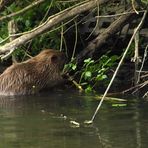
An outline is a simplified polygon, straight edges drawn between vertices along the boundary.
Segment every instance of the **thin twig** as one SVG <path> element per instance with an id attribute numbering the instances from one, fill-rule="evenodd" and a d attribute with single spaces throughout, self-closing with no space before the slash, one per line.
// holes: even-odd
<path id="1" fill-rule="evenodd" d="M 9 41 L 10 36 L 7 37 L 0 42 L 0 44 L 1 44 L 7 41 L 8 39 Z"/>
<path id="2" fill-rule="evenodd" d="M 75 40 L 74 47 L 71 59 L 72 61 L 74 58 L 76 49 L 78 38 L 78 30 L 77 23 L 78 22 L 74 21 L 75 25 Z"/>
<path id="3" fill-rule="evenodd" d="M 71 76 L 68 75 L 70 74 L 66 74 L 66 75 L 68 78 L 68 80 L 72 82 L 76 87 L 77 88 L 78 88 L 81 93 L 83 90 L 82 86 L 77 83 Z"/>
<path id="4" fill-rule="evenodd" d="M 104 100 L 109 100 L 122 102 L 126 102 L 128 100 L 119 98 L 114 97 L 110 97 L 108 96 L 104 98 L 106 99 Z M 102 96 L 97 96 L 95 97 L 97 100 L 101 100 Z"/>
<path id="5" fill-rule="evenodd" d="M 134 57 L 135 67 L 135 85 L 138 84 L 139 80 L 137 70 L 138 70 L 139 60 L 140 62 L 139 57 L 139 31 L 137 31 L 137 32 L 134 39 L 135 41 L 135 53 Z"/>
<path id="6" fill-rule="evenodd" d="M 143 96 L 143 98 L 148 97 L 148 90 Z"/>
<path id="7" fill-rule="evenodd" d="M 135 7 L 135 3 L 134 5 L 135 1 L 136 0 L 130 0 L 132 1 L 132 5 L 133 9 L 137 15 L 138 14 L 139 14 Z"/>
<path id="8" fill-rule="evenodd" d="M 62 51 L 63 44 L 63 40 L 64 36 L 63 34 L 64 30 L 63 23 L 62 21 L 61 33 L 60 46 L 60 51 Z"/>
<path id="9" fill-rule="evenodd" d="M 94 27 L 92 31 L 89 35 L 85 40 L 88 40 L 92 35 L 95 31 L 96 29 L 99 25 L 98 26 L 99 22 L 99 18 L 100 17 L 98 17 L 96 21 L 95 27 Z M 99 2 L 97 2 L 97 10 L 98 16 L 99 16 L 100 10 Z"/>
<path id="10" fill-rule="evenodd" d="M 104 15 L 96 16 L 96 18 L 100 17 L 98 18 L 104 18 L 115 17 L 129 14 L 135 13 L 135 11 L 131 11 L 133 12 L 125 12 L 112 15 L 106 15 L 102 16 Z M 138 13 L 141 13 L 145 11 L 146 10 L 140 10 L 142 11 L 138 11 Z"/>
<path id="11" fill-rule="evenodd" d="M 136 90 L 131 93 L 133 94 L 137 92 L 137 91 L 148 85 L 148 80 L 136 86 L 137 89 Z"/>
<path id="12" fill-rule="evenodd" d="M 112 15 L 101 15 L 94 17 L 97 18 L 108 18 L 120 16 L 130 14 L 134 14 L 135 12 L 133 10 L 132 12 L 128 12 L 120 13 Z M 86 19 L 88 20 L 83 23 L 83 24 L 89 22 L 93 19 L 95 18 L 89 18 L 91 19 Z M 137 11 L 140 13 L 144 12 L 146 10 L 140 10 L 142 11 Z"/>
<path id="13" fill-rule="evenodd" d="M 139 69 L 138 76 L 138 80 L 137 80 L 139 83 L 140 79 L 140 75 L 144 65 L 145 61 L 145 60 L 147 56 L 148 44 L 145 49 L 143 59 L 140 70 Z"/>
<path id="14" fill-rule="evenodd" d="M 59 1 L 56 2 L 62 3 L 66 3 L 77 2 L 81 0 L 68 0 L 70 1 L 66 0 L 61 1 L 63 0 Z"/>

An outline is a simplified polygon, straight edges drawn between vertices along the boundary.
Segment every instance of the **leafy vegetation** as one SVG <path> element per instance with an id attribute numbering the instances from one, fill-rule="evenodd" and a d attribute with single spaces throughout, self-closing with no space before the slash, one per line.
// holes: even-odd
<path id="1" fill-rule="evenodd" d="M 116 63 L 116 62 L 119 58 L 118 56 L 114 55 L 110 57 L 108 55 L 104 55 L 96 61 L 92 60 L 94 59 L 89 58 L 84 60 L 84 64 L 82 68 L 79 70 L 77 69 L 77 65 L 72 62 L 67 65 L 65 69 L 73 69 L 71 70 L 75 71 L 75 77 L 79 77 L 79 78 L 78 82 L 80 86 L 82 86 L 85 90 L 86 93 L 95 91 L 95 87 L 96 85 L 98 86 L 100 82 L 104 80 L 105 81 L 109 81 L 107 80 L 108 76 L 108 73 L 111 69 Z"/>

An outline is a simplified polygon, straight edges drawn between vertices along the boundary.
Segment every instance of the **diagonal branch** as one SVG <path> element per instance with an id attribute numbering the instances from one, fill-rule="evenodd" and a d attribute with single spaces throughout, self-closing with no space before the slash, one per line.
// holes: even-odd
<path id="1" fill-rule="evenodd" d="M 92 57 L 97 53 L 102 45 L 106 42 L 108 41 L 106 40 L 115 34 L 115 33 L 119 32 L 122 28 L 124 26 L 130 22 L 133 18 L 133 16 L 138 15 L 132 11 L 131 10 L 130 8 L 128 12 L 131 12 L 121 16 L 116 20 L 102 33 L 98 35 L 95 39 L 91 41 L 85 49 L 80 52 L 76 58 L 78 64 L 81 64 L 85 58 Z"/>
<path id="2" fill-rule="evenodd" d="M 70 18 L 81 13 L 91 9 L 97 6 L 97 1 L 101 4 L 108 2 L 109 0 L 92 0 L 90 1 L 86 1 L 86 2 L 81 4 L 77 4 L 77 7 L 71 7 L 67 9 L 60 12 L 59 14 L 55 15 L 52 16 L 47 19 L 47 21 L 36 28 L 35 28 L 27 33 L 19 37 L 11 42 L 8 43 L 3 46 L 0 47 L 0 53 L 2 53 L 11 52 L 11 53 L 18 47 L 37 36 L 38 36 L 48 31 L 54 26 L 58 24 L 66 19 Z M 1 57 L 2 60 L 11 55 L 8 53 L 8 55 Z"/>

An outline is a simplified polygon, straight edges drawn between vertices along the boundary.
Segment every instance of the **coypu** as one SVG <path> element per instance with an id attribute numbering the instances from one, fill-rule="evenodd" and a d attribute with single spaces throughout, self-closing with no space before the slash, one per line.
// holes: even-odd
<path id="1" fill-rule="evenodd" d="M 65 54 L 59 51 L 54 50 L 50 49 L 46 49 L 46 50 L 41 51 L 37 56 L 33 57 L 28 60 L 21 63 L 17 63 L 12 65 L 5 70 L 0 76 L 0 95 L 25 95 L 34 94 L 48 87 L 52 87 L 60 83 L 63 79 L 61 75 L 61 72 L 63 68 L 66 61 L 66 57 Z"/>

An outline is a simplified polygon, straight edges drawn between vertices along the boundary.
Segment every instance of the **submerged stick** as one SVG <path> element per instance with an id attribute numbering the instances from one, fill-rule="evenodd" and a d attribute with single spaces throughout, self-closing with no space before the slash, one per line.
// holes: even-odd
<path id="1" fill-rule="evenodd" d="M 105 100 L 115 101 L 122 102 L 126 102 L 128 100 L 119 98 L 114 97 L 110 97 L 108 96 L 104 98 L 106 99 Z M 102 99 L 102 96 L 96 96 L 97 101 L 98 99 Z"/>
<path id="2" fill-rule="evenodd" d="M 109 84 L 100 102 L 98 105 L 98 106 L 95 111 L 91 119 L 92 120 L 86 121 L 83 123 L 89 124 L 93 123 L 94 120 L 103 102 L 105 97 L 106 97 L 107 94 L 114 80 L 121 65 L 126 55 L 133 40 L 137 32 L 140 28 L 142 25 L 147 13 L 147 9 L 144 13 L 142 18 L 139 24 L 136 29 L 135 29 L 133 34 L 131 38 L 125 51 L 124 52 L 124 53 L 115 71 Z"/>
<path id="3" fill-rule="evenodd" d="M 67 77 L 67 80 L 73 83 L 77 89 L 79 89 L 80 92 L 84 91 L 83 90 L 82 86 L 79 84 L 78 84 L 68 73 L 64 75 Z"/>

